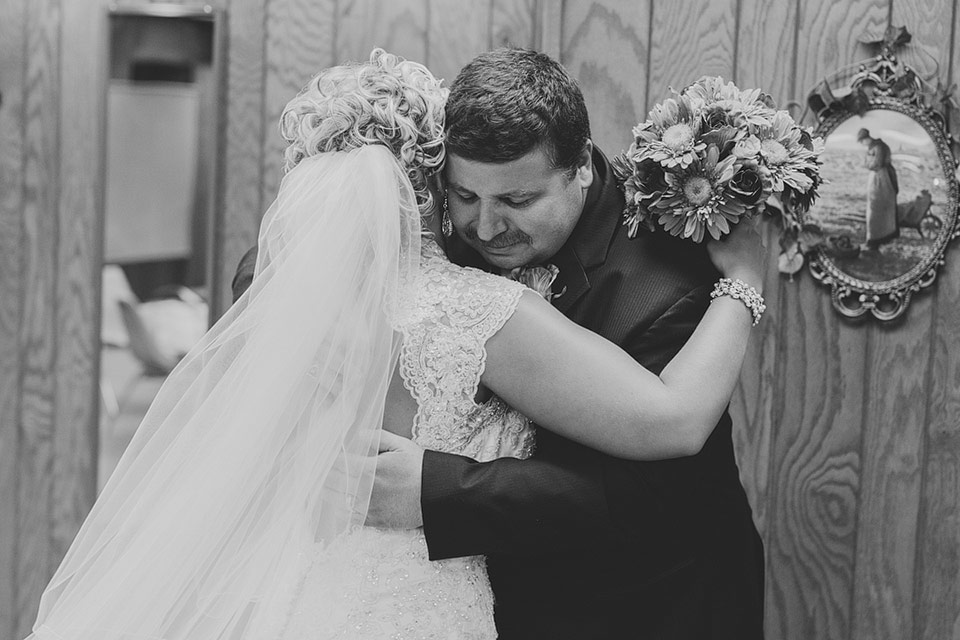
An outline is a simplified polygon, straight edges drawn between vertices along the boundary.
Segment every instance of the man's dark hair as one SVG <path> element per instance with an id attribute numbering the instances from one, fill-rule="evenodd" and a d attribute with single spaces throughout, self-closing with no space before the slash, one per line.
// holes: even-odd
<path id="1" fill-rule="evenodd" d="M 512 161 L 540 146 L 550 157 L 555 168 L 573 170 L 579 165 L 580 156 L 590 135 L 588 115 L 582 94 L 575 80 L 560 64 L 545 54 L 520 48 L 501 48 L 479 55 L 464 67 L 453 82 L 446 106 L 447 151 L 469 160 L 494 163 Z"/>

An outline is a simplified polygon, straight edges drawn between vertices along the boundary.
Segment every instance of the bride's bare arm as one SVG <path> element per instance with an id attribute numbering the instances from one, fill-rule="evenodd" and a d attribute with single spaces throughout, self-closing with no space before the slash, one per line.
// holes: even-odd
<path id="1" fill-rule="evenodd" d="M 487 364 L 482 383 L 539 425 L 588 446 L 618 457 L 641 460 L 692 455 L 700 450 L 725 409 L 738 378 L 752 325 L 752 315 L 741 301 L 725 296 L 714 300 L 688 342 L 658 376 L 644 368 L 617 346 L 572 322 L 533 292 L 525 292 L 515 314 L 487 344 Z M 760 288 L 763 261 L 748 253 L 754 249 L 744 245 L 745 231 L 740 231 L 730 244 L 710 250 L 721 273 Z"/>

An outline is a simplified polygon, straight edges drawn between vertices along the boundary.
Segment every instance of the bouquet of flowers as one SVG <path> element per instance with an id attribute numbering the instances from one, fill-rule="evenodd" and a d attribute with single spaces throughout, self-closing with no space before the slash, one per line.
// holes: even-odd
<path id="1" fill-rule="evenodd" d="M 815 198 L 821 181 L 819 170 L 823 139 L 813 137 L 809 129 L 801 128 L 786 111 L 776 109 L 771 99 L 758 89 L 742 90 L 718 77 L 705 77 L 655 106 L 646 121 L 633 128 L 634 141 L 627 152 L 613 159 L 614 172 L 626 195 L 624 221 L 630 237 L 635 237 L 640 226 L 653 230 L 658 224 L 671 234 L 702 243 L 707 234 L 717 240 L 742 218 L 762 213 L 769 203 L 779 202 L 783 223 L 795 233 L 801 228 L 796 214 L 807 209 Z"/>

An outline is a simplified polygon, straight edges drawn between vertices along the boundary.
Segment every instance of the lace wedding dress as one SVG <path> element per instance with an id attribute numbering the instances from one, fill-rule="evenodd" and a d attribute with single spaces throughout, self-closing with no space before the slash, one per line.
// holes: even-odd
<path id="1" fill-rule="evenodd" d="M 307 568 L 281 637 L 285 640 L 331 640 L 340 638 L 486 640 L 497 638 L 493 618 L 493 598 L 482 556 L 430 562 L 422 531 L 388 531 L 359 527 L 304 559 Z M 418 406 L 413 427 L 413 439 L 425 448 L 464 455 L 482 461 L 500 457 L 527 458 L 534 444 L 534 431 L 528 420 L 495 397 L 479 404 L 475 399 L 485 362 L 485 341 L 500 329 L 515 310 L 525 286 L 513 281 L 451 264 L 434 241 L 424 238 L 422 270 L 415 311 L 402 322 L 403 344 L 398 367 L 403 380 Z"/>
<path id="2" fill-rule="evenodd" d="M 515 310 L 523 288 L 520 284 L 451 265 L 433 241 L 423 238 L 420 205 L 404 168 L 385 145 L 367 145 L 354 150 L 320 153 L 303 159 L 287 174 L 260 227 L 257 273 L 249 288 L 170 374 L 42 596 L 31 640 L 251 640 L 359 638 L 493 638 L 492 598 L 481 558 L 430 563 L 419 532 L 386 533 L 362 528 L 376 468 L 367 462 L 376 454 L 387 395 L 398 368 L 417 407 L 412 433 L 420 444 L 481 459 L 528 455 L 534 438 L 528 422 L 496 400 L 476 402 L 486 342 Z"/>

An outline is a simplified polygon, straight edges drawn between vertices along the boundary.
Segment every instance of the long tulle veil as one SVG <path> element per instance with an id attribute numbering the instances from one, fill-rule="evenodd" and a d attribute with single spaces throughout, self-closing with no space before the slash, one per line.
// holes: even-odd
<path id="1" fill-rule="evenodd" d="M 32 638 L 39 640 L 263 640 L 276 637 L 304 564 L 302 553 L 313 544 L 330 540 L 364 521 L 372 483 L 371 459 L 378 445 L 386 391 L 400 348 L 397 319 L 405 311 L 419 268 L 421 223 L 413 189 L 398 162 L 384 146 L 307 157 L 284 177 L 278 196 L 261 223 L 257 272 L 251 288 L 171 373 L 44 594 Z"/>

